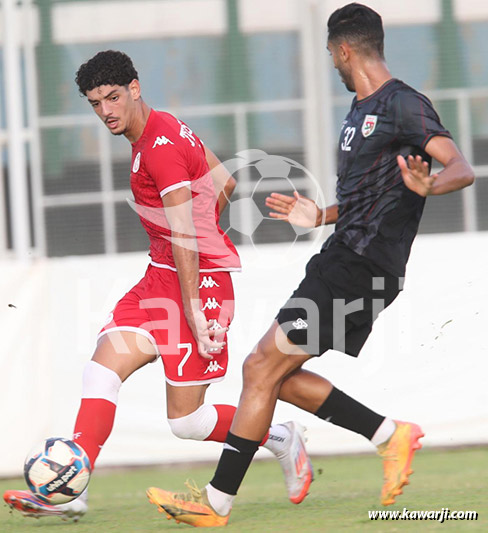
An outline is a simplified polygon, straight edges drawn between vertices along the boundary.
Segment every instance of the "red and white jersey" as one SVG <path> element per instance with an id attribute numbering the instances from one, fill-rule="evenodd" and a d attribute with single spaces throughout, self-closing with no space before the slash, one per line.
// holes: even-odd
<path id="1" fill-rule="evenodd" d="M 176 270 L 172 251 L 171 232 L 163 207 L 162 197 L 169 192 L 184 186 L 190 187 L 192 194 L 192 216 L 195 229 L 201 271 L 229 271 L 240 270 L 240 259 L 232 242 L 219 226 L 218 196 L 220 191 L 215 190 L 206 159 L 203 144 L 187 125 L 168 113 L 152 110 L 139 141 L 132 144 L 131 187 L 135 200 L 135 208 L 150 239 L 150 248 L 151 264 L 158 267 Z"/>

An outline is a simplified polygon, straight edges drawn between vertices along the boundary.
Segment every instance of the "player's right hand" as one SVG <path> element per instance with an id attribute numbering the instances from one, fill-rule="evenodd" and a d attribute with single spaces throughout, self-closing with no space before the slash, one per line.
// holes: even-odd
<path id="1" fill-rule="evenodd" d="M 218 353 L 227 344 L 223 341 L 218 340 L 223 338 L 228 329 L 229 328 L 214 328 L 215 321 L 211 320 L 209 321 L 201 310 L 194 310 L 192 323 L 188 321 L 198 346 L 199 355 L 206 359 L 213 359 L 213 353 Z"/>
<path id="2" fill-rule="evenodd" d="M 272 218 L 287 221 L 293 225 L 306 228 L 314 228 L 320 226 L 323 222 L 323 211 L 317 206 L 315 202 L 295 191 L 293 197 L 273 192 L 270 196 L 266 198 L 266 206 L 274 210 L 268 214 Z"/>

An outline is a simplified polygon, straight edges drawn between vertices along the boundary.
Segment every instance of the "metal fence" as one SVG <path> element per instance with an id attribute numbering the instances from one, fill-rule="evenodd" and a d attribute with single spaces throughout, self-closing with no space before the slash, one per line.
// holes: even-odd
<path id="1" fill-rule="evenodd" d="M 4 73 L 4 110 L 8 127 L 0 130 L 0 255 L 13 255 L 20 258 L 96 253 L 106 254 L 147 249 L 147 240 L 135 216 L 125 201 L 132 196 L 129 188 L 130 150 L 128 145 L 120 149 L 105 126 L 90 112 L 77 114 L 42 114 L 38 108 L 38 63 L 33 32 L 23 32 L 21 41 L 16 26 L 7 22 L 15 19 L 14 10 L 24 9 L 24 19 L 34 28 L 32 0 L 2 2 L 4 25 L 2 54 Z M 350 104 L 351 96 L 334 96 L 331 68 L 325 57 L 323 26 L 323 3 L 306 1 L 304 5 L 299 34 L 301 71 L 293 73 L 301 79 L 300 98 L 183 106 L 166 109 L 191 124 L 203 119 L 224 120 L 232 149 L 218 154 L 223 160 L 249 148 L 262 148 L 255 144 L 253 131 L 256 119 L 272 116 L 287 117 L 299 140 L 291 146 L 273 146 L 273 152 L 296 160 L 307 167 L 324 190 L 327 202 L 333 202 L 337 132 L 341 117 Z M 488 139 L 474 136 L 473 119 L 481 107 L 488 107 L 488 88 L 463 88 L 425 91 L 438 108 L 448 108 L 446 125 L 453 133 L 463 153 L 474 167 L 478 178 L 488 177 Z M 488 229 L 488 216 L 484 208 L 488 195 L 488 180 L 479 179 L 473 187 L 451 195 L 429 199 L 421 228 L 422 232 L 474 231 Z M 257 242 L 272 242 L 294 238 L 283 226 L 266 221 L 256 238 Z M 274 190 L 290 191 L 290 181 L 264 180 L 255 196 L 256 204 L 263 210 L 265 195 Z M 239 172 L 237 198 L 249 195 L 256 187 L 256 177 L 252 171 Z M 292 186 L 306 194 L 316 194 L 309 179 L 298 172 L 290 176 Z M 245 228 L 252 216 L 248 203 L 238 213 Z M 75 155 L 77 143 L 83 142 L 89 146 L 78 159 Z M 71 138 L 71 154 L 61 154 L 65 138 Z M 246 242 L 244 234 L 230 231 L 236 242 Z M 53 153 L 56 157 L 58 179 L 53 178 Z"/>
<path id="2" fill-rule="evenodd" d="M 95 192 L 54 194 L 43 194 L 36 202 L 36 211 L 54 207 L 66 207 L 80 205 L 102 205 L 104 243 L 105 253 L 117 253 L 115 205 L 131 197 L 131 189 L 115 189 L 113 172 L 113 157 L 111 151 L 110 134 L 106 127 L 93 115 L 79 115 L 81 116 L 41 117 L 39 123 L 41 130 L 52 128 L 74 128 L 84 125 L 96 126 L 99 158 L 98 162 L 100 177 L 100 190 Z M 259 112 L 297 111 L 304 115 L 306 102 L 302 100 L 252 103 L 240 103 L 229 105 L 200 106 L 171 110 L 177 115 L 191 122 L 192 118 L 207 116 L 231 116 L 234 129 L 233 135 L 236 140 L 236 152 L 258 147 L 249 145 L 249 114 Z M 471 134 L 471 118 L 473 111 L 470 104 L 473 100 L 485 99 L 488 106 L 488 89 L 453 89 L 429 92 L 429 97 L 437 103 L 444 102 L 454 103 L 457 110 L 458 142 L 463 153 L 474 166 L 476 175 L 480 178 L 488 176 L 488 164 L 476 164 L 474 140 Z M 476 200 L 476 186 L 462 190 L 462 230 L 467 231 L 477 231 L 483 223 L 480 219 L 485 217 Z M 241 173 L 239 183 L 239 190 L 242 194 L 251 193 L 255 185 L 248 173 Z M 267 181 L 261 192 L 271 192 L 275 190 L 289 190 L 285 182 Z M 306 192 L 308 183 L 305 178 L 295 178 L 294 183 L 297 188 Z M 347 105 L 351 99 L 336 98 L 334 103 L 336 107 Z M 481 144 L 478 159 L 482 157 L 485 145 Z M 438 230 L 442 231 L 443 220 L 441 216 Z M 301 161 L 308 159 L 306 153 L 299 157 Z M 45 246 L 39 250 L 42 255 L 46 252 Z M 453 216 L 452 213 L 445 213 L 445 217 Z M 243 218 L 247 218 L 248 214 L 242 213 Z M 127 177 L 129 164 L 127 159 Z M 45 223 L 40 222 L 41 228 Z"/>

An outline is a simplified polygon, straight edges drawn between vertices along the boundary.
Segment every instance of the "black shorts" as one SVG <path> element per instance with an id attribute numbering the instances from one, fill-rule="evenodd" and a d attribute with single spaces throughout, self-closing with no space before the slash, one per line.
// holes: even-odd
<path id="1" fill-rule="evenodd" d="M 387 272 L 366 258 L 354 252 L 344 245 L 335 243 L 327 249 L 313 256 L 307 265 L 305 277 L 290 298 L 277 314 L 277 320 L 291 342 L 297 345 L 312 356 L 318 356 L 331 348 L 353 356 L 358 355 L 371 331 L 373 323 L 379 312 L 391 304 L 402 288 L 403 280 Z"/>

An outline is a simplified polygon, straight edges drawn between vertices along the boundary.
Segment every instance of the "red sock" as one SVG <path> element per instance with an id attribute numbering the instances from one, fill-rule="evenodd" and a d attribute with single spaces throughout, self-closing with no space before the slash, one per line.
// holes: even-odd
<path id="1" fill-rule="evenodd" d="M 225 442 L 226 438 L 231 426 L 236 409 L 236 407 L 229 405 L 214 404 L 214 406 L 217 411 L 218 417 L 217 422 L 211 434 L 205 439 L 206 441 Z M 269 430 L 260 445 L 262 446 L 268 440 L 269 434 Z"/>
<path id="2" fill-rule="evenodd" d="M 74 429 L 74 439 L 86 452 L 90 460 L 92 469 L 104 443 L 110 435 L 114 422 L 116 407 L 114 403 L 104 399 L 89 399 L 83 398 L 81 403 Z"/>

